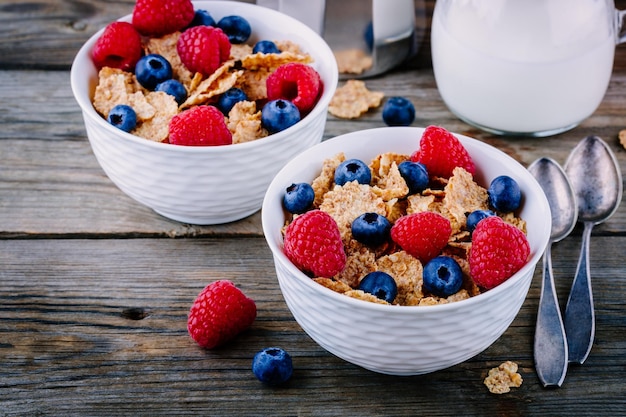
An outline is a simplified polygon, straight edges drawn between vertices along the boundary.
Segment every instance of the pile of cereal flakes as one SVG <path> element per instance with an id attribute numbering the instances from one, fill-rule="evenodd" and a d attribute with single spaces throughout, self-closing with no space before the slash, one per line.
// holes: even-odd
<path id="1" fill-rule="evenodd" d="M 450 179 L 438 178 L 431 182 L 431 187 L 418 194 L 409 195 L 409 189 L 398 168 L 399 163 L 410 159 L 409 155 L 386 153 L 376 156 L 369 164 L 372 174 L 372 182 L 368 185 L 359 184 L 355 181 L 339 186 L 334 183 L 334 171 L 346 158 L 343 152 L 325 160 L 319 175 L 311 184 L 315 193 L 313 207 L 329 213 L 338 224 L 348 261 L 343 271 L 332 278 L 313 277 L 316 282 L 341 294 L 376 303 L 389 304 L 375 296 L 357 289 L 360 279 L 371 271 L 382 271 L 394 276 L 399 292 L 393 304 L 405 306 L 418 306 L 444 304 L 469 298 L 480 293 L 480 288 L 470 279 L 468 257 L 471 244 L 470 233 L 466 228 L 466 217 L 471 211 L 488 209 L 488 197 L 487 190 L 475 182 L 471 174 L 461 167 L 456 167 Z M 434 211 L 449 219 L 452 229 L 451 236 L 441 255 L 453 257 L 460 264 L 464 277 L 463 285 L 457 293 L 445 298 L 429 294 L 422 287 L 423 265 L 418 259 L 410 255 L 390 241 L 374 248 L 366 246 L 353 238 L 351 232 L 351 224 L 354 219 L 365 212 L 374 212 L 385 216 L 392 223 L 402 216 L 423 211 Z M 511 213 L 498 213 L 503 220 L 514 225 L 526 233 L 526 221 Z M 287 220 L 283 232 L 289 223 Z"/>
<path id="2" fill-rule="evenodd" d="M 93 100 L 94 108 L 105 117 L 116 104 L 125 104 L 134 108 L 137 114 L 137 128 L 130 133 L 143 138 L 158 142 L 166 142 L 169 134 L 169 123 L 173 116 L 186 109 L 196 106 L 215 103 L 219 95 L 234 87 L 239 88 L 246 93 L 248 100 L 236 104 L 227 117 L 226 123 L 233 136 L 233 143 L 243 143 L 268 136 L 268 132 L 261 126 L 261 109 L 257 109 L 256 101 L 266 99 L 266 79 L 277 67 L 290 62 L 308 64 L 314 61 L 310 55 L 301 51 L 300 46 L 290 41 L 274 41 L 281 53 L 277 54 L 252 53 L 252 46 L 245 44 L 231 44 L 231 58 L 207 78 L 198 73 L 191 73 L 181 62 L 175 47 L 181 32 L 176 32 L 160 38 L 151 38 L 144 45 L 144 54 L 160 54 L 169 61 L 173 70 L 173 78 L 181 82 L 188 91 L 188 98 L 179 106 L 172 95 L 156 91 L 150 91 L 142 87 L 132 73 L 107 67 L 102 68 L 99 72 L 99 79 Z"/>

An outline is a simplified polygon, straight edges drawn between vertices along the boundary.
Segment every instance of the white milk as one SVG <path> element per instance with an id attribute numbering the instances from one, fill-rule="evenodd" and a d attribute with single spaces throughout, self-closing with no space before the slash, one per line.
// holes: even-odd
<path id="1" fill-rule="evenodd" d="M 446 10 L 435 10 L 431 36 L 433 65 L 438 88 L 443 99 L 453 113 L 472 124 L 497 132 L 535 134 L 542 136 L 571 128 L 592 114 L 599 105 L 606 91 L 612 70 L 615 42 L 606 2 L 577 0 L 452 0 L 452 5 Z"/>

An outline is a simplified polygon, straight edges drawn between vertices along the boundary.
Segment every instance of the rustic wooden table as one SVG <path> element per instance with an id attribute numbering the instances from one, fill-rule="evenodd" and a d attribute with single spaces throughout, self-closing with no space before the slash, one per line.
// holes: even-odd
<path id="1" fill-rule="evenodd" d="M 88 37 L 112 19 L 131 12 L 134 1 L 20 0 L 0 3 L 0 239 L 0 415 L 237 415 L 256 416 L 279 415 L 478 415 L 483 416 L 626 415 L 626 271 L 623 260 L 626 243 L 626 207 L 623 203 L 613 218 L 592 231 L 591 256 L 597 326 L 596 341 L 585 365 L 571 367 L 564 385 L 558 389 L 543 389 L 534 371 L 532 346 L 541 275 L 537 270 L 527 298 L 517 318 L 503 336 L 484 352 L 464 363 L 432 374 L 412 377 L 394 377 L 369 372 L 338 359 L 314 343 L 294 321 L 279 291 L 270 252 L 263 238 L 259 213 L 233 224 L 202 228 L 166 220 L 122 194 L 106 177 L 90 149 L 79 109 L 70 91 L 69 70 L 74 54 Z M 417 107 L 416 127 L 434 123 L 492 144 L 526 165 L 543 155 L 563 163 L 570 150 L 586 135 L 599 135 L 612 146 L 624 171 L 626 155 L 616 136 L 626 125 L 626 47 L 619 45 L 609 90 L 599 109 L 577 128 L 549 139 L 495 137 L 474 129 L 453 117 L 439 97 L 425 47 L 411 66 L 366 82 L 371 89 L 410 98 Z M 234 280 L 258 305 L 258 317 L 252 328 L 226 347 L 212 351 L 201 350 L 186 333 L 186 315 L 195 296 L 207 283 L 222 278 Z M 251 358 L 260 348 L 274 345 L 282 346 L 294 356 L 295 375 L 286 387 L 275 389 L 261 385 L 250 372 Z M 577 227 L 571 237 L 553 247 L 554 269 L 561 305 L 565 302 L 577 262 L 582 227 Z M 517 361 L 525 383 L 519 388 L 501 396 L 490 394 L 482 383 L 488 370 L 506 360 Z M 353 122 L 329 117 L 325 138 L 356 130 L 383 126 L 380 108 Z"/>

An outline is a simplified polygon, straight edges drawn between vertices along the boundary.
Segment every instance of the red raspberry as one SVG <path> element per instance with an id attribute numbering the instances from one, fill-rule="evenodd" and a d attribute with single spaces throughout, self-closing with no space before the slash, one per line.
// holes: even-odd
<path id="1" fill-rule="evenodd" d="M 187 325 L 190 336 L 202 347 L 211 349 L 227 342 L 251 326 L 256 317 L 256 306 L 254 301 L 248 297 L 229 280 L 219 280 L 208 285 L 197 297 L 190 310 Z"/>
<path id="2" fill-rule="evenodd" d="M 92 51 L 92 58 L 95 65 L 98 70 L 104 67 L 118 68 L 125 71 L 134 72 L 135 65 L 142 55 L 142 51 L 141 36 L 131 24 L 126 22 L 113 22 L 106 27 L 102 34 L 97 40 Z"/>
<path id="3" fill-rule="evenodd" d="M 191 0 L 136 0 L 136 2 L 132 17 L 132 23 L 141 35 L 153 37 L 160 37 L 164 35 L 179 31 L 187 27 L 194 17 L 195 13 Z"/>
<path id="4" fill-rule="evenodd" d="M 319 73 L 311 66 L 299 63 L 292 62 L 280 66 L 273 72 L 268 77 L 266 81 L 267 95 L 269 101 L 283 99 L 291 101 L 299 110 L 302 116 L 310 112 L 317 102 L 322 89 L 322 82 Z"/>
<path id="5" fill-rule="evenodd" d="M 434 212 L 419 212 L 404 216 L 398 219 L 391 229 L 391 238 L 396 243 L 405 251 L 414 257 L 418 259 L 424 264 L 440 254 L 447 243 L 451 234 L 451 228 L 450 221 L 446 218 L 439 214 Z"/>
<path id="6" fill-rule="evenodd" d="M 472 234 L 472 244 L 469 256 L 469 262 L 470 274 L 475 283 L 483 288 L 490 289 L 504 282 L 520 269 L 527 261 L 531 250 L 525 234 L 515 226 L 505 222 L 497 216 L 493 216 L 480 220 Z"/>
<path id="7" fill-rule="evenodd" d="M 191 146 L 210 146 L 227 145 L 232 144 L 232 135 L 226 124 L 224 116 L 216 107 L 204 105 L 191 108 L 180 113 L 174 116 L 170 122 L 169 127 L 169 143 L 173 144 Z"/>
<path id="8" fill-rule="evenodd" d="M 458 166 L 463 168 L 473 175 L 475 172 L 475 166 L 469 154 L 462 144 L 454 135 L 443 128 L 435 126 L 429 126 L 425 130 L 420 141 L 420 149 L 411 156 L 412 162 L 419 162 L 425 165 L 428 171 L 430 177 L 439 177 L 448 178 L 452 176 L 454 168 Z"/>
<path id="9" fill-rule="evenodd" d="M 209 26 L 195 26 L 182 33 L 177 43 L 177 50 L 182 62 L 188 70 L 195 73 L 198 72 L 205 76 L 209 76 L 227 60 L 229 59 L 231 45 L 226 34 L 221 29 Z"/>
<path id="10" fill-rule="evenodd" d="M 346 263 L 346 256 L 337 223 L 328 213 L 318 210 L 312 210 L 296 217 L 286 230 L 284 240 L 284 250 L 287 257 L 301 270 L 306 273 L 312 273 L 314 277 L 332 277 L 342 271 Z"/>

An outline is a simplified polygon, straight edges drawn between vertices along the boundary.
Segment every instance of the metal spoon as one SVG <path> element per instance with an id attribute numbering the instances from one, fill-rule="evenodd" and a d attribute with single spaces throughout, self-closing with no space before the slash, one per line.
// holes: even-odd
<path id="1" fill-rule="evenodd" d="M 593 226 L 604 222 L 617 210 L 622 198 L 623 189 L 621 172 L 615 156 L 606 143 L 597 136 L 589 136 L 582 140 L 571 152 L 565 165 L 565 170 L 575 191 L 579 211 L 578 216 L 584 225 L 580 255 L 577 268 L 566 307 L 564 321 L 568 341 L 569 355 L 569 362 L 583 364 L 590 352 L 593 344 L 595 330 L 595 321 L 589 262 L 589 242 Z"/>
<path id="2" fill-rule="evenodd" d="M 574 229 L 577 219 L 577 211 L 576 198 L 572 187 L 564 171 L 558 163 L 550 158 L 545 157 L 536 160 L 528 168 L 529 172 L 535 177 L 546 195 L 550 207 L 552 222 L 550 240 L 543 256 L 543 274 L 542 287 L 537 316 L 534 345 L 535 370 L 544 387 L 553 386 L 560 387 L 565 378 L 568 364 L 568 353 L 566 336 L 555 289 L 551 257 L 551 244 L 565 238 Z"/>

